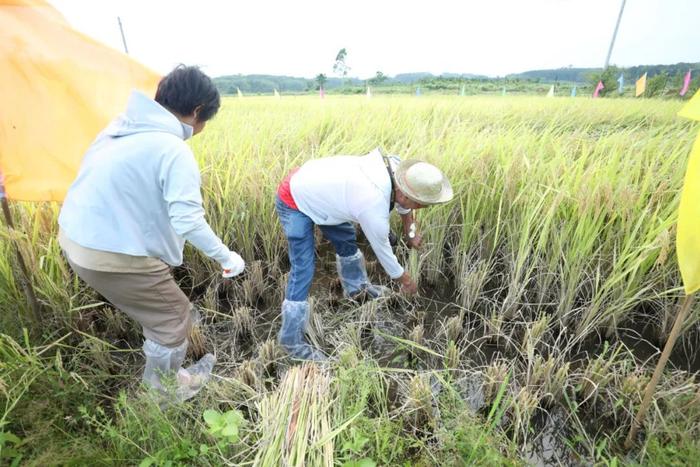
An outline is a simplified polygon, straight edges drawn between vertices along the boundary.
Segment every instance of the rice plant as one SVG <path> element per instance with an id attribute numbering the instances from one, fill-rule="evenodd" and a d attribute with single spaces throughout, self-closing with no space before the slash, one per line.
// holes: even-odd
<path id="1" fill-rule="evenodd" d="M 58 463 L 69 463 L 86 444 L 77 440 L 94 440 L 90 458 L 135 463 L 151 458 L 156 462 L 191 463 L 188 451 L 170 449 L 177 442 L 205 445 L 203 459 L 212 464 L 332 465 L 369 460 L 380 465 L 448 465 L 482 451 L 484 441 L 499 443 L 483 463 L 518 463 L 544 415 L 565 412 L 569 428 L 564 445 L 582 465 L 613 457 L 643 464 L 697 450 L 700 391 L 691 371 L 697 368 L 698 318 L 688 323 L 681 353 L 671 358 L 677 369 L 663 376 L 639 448 L 623 457 L 619 441 L 637 407 L 657 349 L 667 334 L 681 291 L 673 247 L 677 207 L 685 164 L 697 127 L 676 117 L 679 102 L 621 99 L 610 100 L 427 96 L 420 99 L 399 96 L 311 98 L 302 96 L 279 100 L 263 97 L 225 98 L 220 114 L 190 143 L 201 167 L 206 218 L 228 246 L 242 254 L 248 265 L 244 276 L 223 282 L 218 266 L 187 245 L 184 265 L 173 271 L 182 288 L 206 315 L 192 339 L 199 352 L 214 349 L 219 357 L 211 387 L 188 409 L 198 416 L 144 414 L 166 434 L 142 445 L 129 443 L 151 433 L 118 392 L 138 393 L 140 329 L 72 274 L 56 242 L 58 205 L 11 203 L 18 229 L 0 228 L 0 390 L 0 439 L 57 439 L 44 445 L 8 441 L 6 445 L 39 464 L 55 455 Z M 449 177 L 457 196 L 453 203 L 420 211 L 418 220 L 425 247 L 415 252 L 399 244 L 396 254 L 420 284 L 419 296 L 358 304 L 341 297 L 328 244 L 319 243 L 308 335 L 335 359 L 325 369 L 291 363 L 275 340 L 288 271 L 287 246 L 274 210 L 275 187 L 289 170 L 312 158 L 341 154 L 364 154 L 378 146 L 406 158 L 422 158 L 441 167 Z M 248 423 L 240 442 L 224 445 L 206 432 L 200 414 L 207 410 L 240 410 Z M 12 252 L 15 244 L 26 258 L 42 309 L 40 319 L 34 319 L 25 303 Z M 390 285 L 366 242 L 361 241 L 371 279 Z M 117 414 L 117 426 L 92 409 L 80 415 L 79 402 Z M 467 391 L 456 382 L 466 379 L 479 381 Z M 51 418 L 45 423 L 36 417 L 43 411 Z"/>

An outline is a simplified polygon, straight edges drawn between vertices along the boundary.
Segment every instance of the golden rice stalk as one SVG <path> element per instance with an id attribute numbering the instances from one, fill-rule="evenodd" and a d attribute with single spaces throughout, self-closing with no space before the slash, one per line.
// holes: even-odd
<path id="1" fill-rule="evenodd" d="M 485 402 L 490 405 L 494 401 L 499 389 L 508 376 L 509 370 L 508 366 L 504 363 L 500 362 L 492 362 L 484 371 L 484 375 L 483 390 Z"/>
<path id="2" fill-rule="evenodd" d="M 237 337 L 245 337 L 253 334 L 253 319 L 251 309 L 248 307 L 238 307 L 233 312 L 231 318 L 232 333 Z"/>
<path id="3" fill-rule="evenodd" d="M 409 318 L 408 323 L 411 324 L 423 324 L 427 315 L 427 311 L 421 308 L 412 307 L 408 314 Z"/>
<path id="4" fill-rule="evenodd" d="M 549 359 L 545 362 L 540 354 L 534 357 L 534 361 L 529 361 L 527 385 L 530 386 L 537 386 L 541 384 L 546 379 L 548 374 L 551 370 L 549 366 L 551 361 L 553 360 Z"/>
<path id="5" fill-rule="evenodd" d="M 594 360 L 591 360 L 585 370 L 581 378 L 578 388 L 580 393 L 584 400 L 591 398 L 595 399 L 599 393 L 601 389 L 612 377 L 607 367 L 599 357 Z"/>
<path id="6" fill-rule="evenodd" d="M 78 344 L 77 348 L 87 356 L 91 365 L 101 370 L 110 373 L 116 364 L 110 351 L 110 344 L 96 337 L 91 338 L 85 339 Z"/>
<path id="7" fill-rule="evenodd" d="M 669 229 L 665 229 L 657 236 L 656 243 L 659 248 L 659 252 L 658 257 L 656 261 L 655 266 L 662 267 L 666 262 L 673 247 L 672 241 L 672 237 Z"/>
<path id="8" fill-rule="evenodd" d="M 260 345 L 258 352 L 258 359 L 265 373 L 269 375 L 274 375 L 276 371 L 278 361 L 283 358 L 284 352 L 278 343 L 273 339 L 268 339 Z"/>
<path id="9" fill-rule="evenodd" d="M 424 340 L 424 328 L 422 324 L 417 324 L 412 330 L 409 335 L 409 340 L 420 346 L 423 346 Z"/>
<path id="10" fill-rule="evenodd" d="M 260 377 L 258 375 L 259 371 L 259 367 L 256 361 L 252 360 L 244 360 L 241 364 L 236 371 L 236 375 L 237 379 L 247 386 L 254 389 L 259 389 L 261 385 Z"/>
<path id="11" fill-rule="evenodd" d="M 259 297 L 264 292 L 265 288 L 264 272 L 263 269 L 262 261 L 256 260 L 249 263 L 248 270 L 248 274 L 251 280 L 254 287 L 254 290 Z"/>
<path id="12" fill-rule="evenodd" d="M 465 308 L 469 310 L 473 309 L 476 302 L 481 294 L 485 284 L 488 279 L 491 272 L 491 268 L 488 262 L 483 260 L 478 260 L 475 264 L 473 258 L 469 255 L 464 255 L 459 265 L 457 277 L 459 277 L 458 287 L 459 287 L 458 293 L 461 305 Z M 484 252 L 484 256 L 488 253 Z"/>
<path id="13" fill-rule="evenodd" d="M 408 340 L 416 344 L 416 346 L 424 346 L 424 328 L 422 324 L 418 324 L 412 329 L 408 337 Z M 409 346 L 409 351 L 412 359 L 416 359 L 420 353 L 419 347 Z"/>
<path id="14" fill-rule="evenodd" d="M 245 303 L 253 307 L 263 295 L 265 288 L 265 284 L 262 263 L 260 260 L 250 262 L 247 268 L 247 277 L 243 282 L 242 286 Z"/>
<path id="15" fill-rule="evenodd" d="M 269 264 L 268 274 L 268 278 L 273 281 L 278 281 L 279 279 L 282 275 L 282 271 L 280 266 L 278 262 L 273 262 Z"/>
<path id="16" fill-rule="evenodd" d="M 425 259 L 425 256 L 420 254 L 416 249 L 411 249 L 409 252 L 408 259 L 406 265 L 406 270 L 410 276 L 416 283 L 416 284 L 420 285 L 421 281 L 421 273 L 422 265 Z"/>
<path id="17" fill-rule="evenodd" d="M 563 363 L 551 355 L 545 361 L 540 355 L 536 356 L 531 368 L 528 369 L 528 386 L 532 388 L 541 388 L 543 393 L 542 400 L 544 404 L 551 404 L 561 399 L 569 376 L 569 362 Z"/>
<path id="18" fill-rule="evenodd" d="M 127 316 L 126 314 L 118 310 L 114 309 L 110 307 L 104 307 L 102 311 L 102 315 L 105 321 L 105 325 L 109 333 L 123 334 L 127 331 L 129 323 L 126 318 Z"/>
<path id="19" fill-rule="evenodd" d="M 447 342 L 452 342 L 457 343 L 463 332 L 463 314 L 461 313 L 458 315 L 450 318 L 445 322 L 444 327 Z"/>
<path id="20" fill-rule="evenodd" d="M 436 416 L 433 405 L 433 397 L 428 374 L 417 374 L 411 378 L 407 389 L 406 398 L 401 411 L 404 413 L 407 421 L 413 429 L 420 429 L 434 426 L 436 420 Z"/>
<path id="21" fill-rule="evenodd" d="M 201 303 L 204 308 L 212 310 L 219 310 L 219 306 L 218 293 L 220 285 L 220 281 L 212 281 L 206 290 L 202 299 Z"/>
<path id="22" fill-rule="evenodd" d="M 529 360 L 533 359 L 537 347 L 546 332 L 549 321 L 549 317 L 546 315 L 542 315 L 538 320 L 530 324 L 530 326 L 526 329 L 521 346 L 521 350 L 527 355 Z"/>
<path id="23" fill-rule="evenodd" d="M 250 306 L 255 306 L 257 298 L 255 291 L 255 286 L 250 278 L 245 278 L 242 282 L 241 286 L 243 299 L 244 303 Z"/>
<path id="24" fill-rule="evenodd" d="M 535 410 L 537 409 L 539 401 L 537 394 L 527 387 L 523 387 L 513 401 L 513 415 L 516 437 L 521 436 L 523 437 L 520 439 L 525 439 L 530 429 L 530 421 Z"/>
<path id="25" fill-rule="evenodd" d="M 577 389 L 585 401 L 591 398 L 595 399 L 601 390 L 613 378 L 614 373 L 610 371 L 614 360 L 604 352 L 596 358 L 590 361 L 580 379 L 580 383 Z"/>
<path id="26" fill-rule="evenodd" d="M 204 356 L 206 353 L 206 340 L 202 331 L 199 323 L 198 323 L 191 326 L 188 338 L 189 340 L 189 350 L 193 358 L 197 360 Z"/>
<path id="27" fill-rule="evenodd" d="M 339 363 L 341 367 L 348 368 L 357 368 L 360 363 L 360 353 L 359 348 L 352 345 L 347 345 L 339 354 Z"/>
<path id="28" fill-rule="evenodd" d="M 493 340 L 496 340 L 503 336 L 503 320 L 497 311 L 493 311 L 489 317 L 484 320 L 484 337 L 487 337 Z"/>
<path id="29" fill-rule="evenodd" d="M 349 323 L 334 333 L 332 341 L 336 349 L 341 352 L 346 348 L 362 349 L 362 330 L 356 323 Z"/>
<path id="30" fill-rule="evenodd" d="M 256 455 L 253 465 L 262 467 L 283 465 L 296 467 L 309 466 L 330 467 L 334 466 L 334 447 L 330 416 L 332 405 L 330 393 L 330 375 L 312 362 L 290 368 L 285 374 L 277 390 L 264 396 L 257 406 L 260 417 L 261 436 L 260 447 Z"/>
<path id="31" fill-rule="evenodd" d="M 318 310 L 318 300 L 313 297 L 309 299 L 309 314 L 305 331 L 307 334 L 311 343 L 317 347 L 320 347 L 325 337 L 325 330 L 322 318 Z"/>
<path id="32" fill-rule="evenodd" d="M 362 327 L 371 327 L 375 323 L 377 319 L 377 315 L 378 303 L 376 300 L 371 300 L 361 305 L 359 309 L 360 315 L 360 322 L 362 325 Z"/>
<path id="33" fill-rule="evenodd" d="M 446 368 L 451 369 L 455 369 L 459 367 L 460 363 L 460 353 L 458 348 L 454 341 L 449 341 L 445 354 L 444 362 Z"/>
<path id="34" fill-rule="evenodd" d="M 369 277 L 372 278 L 377 273 L 378 269 L 378 264 L 377 260 L 367 260 L 366 263 L 366 270 Z"/>
<path id="35" fill-rule="evenodd" d="M 649 378 L 639 371 L 634 371 L 623 378 L 620 390 L 623 395 L 627 400 L 631 400 L 635 403 L 641 403 L 641 397 L 644 393 Z"/>

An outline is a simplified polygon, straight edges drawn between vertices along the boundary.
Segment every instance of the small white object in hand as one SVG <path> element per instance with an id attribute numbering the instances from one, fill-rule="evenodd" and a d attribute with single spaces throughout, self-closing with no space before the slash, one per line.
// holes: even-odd
<path id="1" fill-rule="evenodd" d="M 231 278 L 236 276 L 240 274 L 244 271 L 245 267 L 245 263 L 241 256 L 235 252 L 231 251 L 229 260 L 224 264 L 222 264 L 223 269 L 222 276 L 225 278 Z"/>

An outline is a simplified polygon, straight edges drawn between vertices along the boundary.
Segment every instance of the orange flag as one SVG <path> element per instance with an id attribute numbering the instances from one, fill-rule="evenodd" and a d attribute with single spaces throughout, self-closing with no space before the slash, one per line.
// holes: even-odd
<path id="1" fill-rule="evenodd" d="M 0 118 L 0 177 L 4 176 L 5 188 L 9 199 L 36 201 L 62 201 L 68 188 L 75 177 L 85 150 L 107 123 L 124 109 L 131 90 L 137 88 L 153 96 L 159 80 L 158 75 L 122 53 L 108 47 L 72 29 L 58 12 L 43 0 L 1 0 L 0 5 L 0 100 L 2 107 Z"/>
<path id="2" fill-rule="evenodd" d="M 636 88 L 635 97 L 639 97 L 639 96 L 644 94 L 645 92 L 647 81 L 647 74 L 646 72 L 636 81 L 635 90 Z"/>

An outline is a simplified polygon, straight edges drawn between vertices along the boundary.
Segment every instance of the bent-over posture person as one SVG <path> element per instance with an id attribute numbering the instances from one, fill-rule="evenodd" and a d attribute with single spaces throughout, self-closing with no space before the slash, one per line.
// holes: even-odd
<path id="1" fill-rule="evenodd" d="M 399 263 L 392 250 L 389 238 L 390 230 L 390 214 L 395 205 L 402 218 L 403 228 L 409 247 L 420 247 L 421 237 L 416 231 L 412 210 L 446 202 L 452 199 L 453 193 L 450 183 L 439 169 L 428 163 L 416 160 L 401 161 L 396 157 L 386 157 L 377 149 L 366 156 L 335 156 L 308 161 L 299 168 L 293 169 L 277 188 L 276 209 L 287 240 L 291 269 L 282 308 L 282 327 L 279 334 L 279 342 L 292 357 L 311 360 L 322 360 L 326 358 L 322 352 L 309 344 L 304 336 L 309 310 L 308 297 L 313 278 L 315 262 L 314 225 L 318 225 L 324 235 L 335 247 L 337 269 L 345 295 L 352 298 L 365 293 L 374 299 L 386 293 L 385 288 L 371 284 L 368 279 L 363 254 L 357 247 L 355 229 L 352 223 L 359 223 L 376 256 L 389 276 L 400 283 L 403 293 L 414 294 L 417 289 L 416 283 Z"/>
<path id="2" fill-rule="evenodd" d="M 161 377 L 177 374 L 176 398 L 183 400 L 196 394 L 209 377 L 216 359 L 210 353 L 186 370 L 181 367 L 185 358 L 192 321 L 193 306 L 171 276 L 170 267 L 182 264 L 184 243 L 188 241 L 208 256 L 221 264 L 224 278 L 240 274 L 245 267 L 242 258 L 223 244 L 205 220 L 200 189 L 200 174 L 196 160 L 185 140 L 199 133 L 220 108 L 220 96 L 209 77 L 196 68 L 180 65 L 160 81 L 154 100 L 136 91 L 132 93 L 125 112 L 114 120 L 97 137 L 85 154 L 77 177 L 69 189 L 60 213 L 59 242 L 71 267 L 82 279 L 119 309 L 141 324 L 145 338 L 143 349 L 146 359 L 143 381 L 150 386 L 165 392 Z"/>

